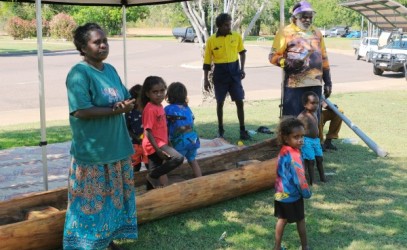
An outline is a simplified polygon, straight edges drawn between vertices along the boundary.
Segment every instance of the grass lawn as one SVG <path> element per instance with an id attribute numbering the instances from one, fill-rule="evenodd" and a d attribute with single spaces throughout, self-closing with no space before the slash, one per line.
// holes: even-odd
<path id="1" fill-rule="evenodd" d="M 35 53 L 37 49 L 37 42 L 36 38 L 24 40 L 14 40 L 10 37 L 6 36 L 0 36 L 0 54 L 21 53 Z M 48 52 L 60 50 L 71 50 L 76 49 L 71 41 L 64 41 L 44 38 L 43 43 L 43 48 L 44 52 Z M 351 43 L 353 39 L 339 38 L 325 38 L 327 48 L 348 50 L 352 50 Z M 257 45 L 271 47 L 273 39 L 273 37 L 264 37 L 260 38 L 256 36 L 248 36 L 245 41 L 246 44 L 255 44 Z M 134 39 L 153 40 L 175 40 L 174 36 L 158 35 L 132 35 L 127 37 L 130 40 Z M 109 39 L 123 39 L 120 37 L 113 37 Z"/>
<path id="2" fill-rule="evenodd" d="M 338 151 L 328 152 L 324 155 L 324 162 L 328 180 L 326 184 L 316 183 L 312 188 L 313 196 L 305 202 L 307 229 L 309 244 L 314 250 L 341 249 L 352 250 L 407 249 L 406 227 L 407 223 L 407 196 L 406 192 L 407 174 L 407 153 L 405 149 L 407 142 L 406 126 L 407 122 L 407 91 L 383 91 L 381 92 L 335 94 L 330 100 L 337 104 L 354 123 L 379 145 L 390 153 L 388 157 L 379 158 L 344 124 L 340 133 L 340 139 L 334 142 L 338 146 Z M 218 204 L 151 222 L 139 227 L 139 239 L 135 241 L 119 241 L 120 245 L 125 249 L 175 249 L 271 249 L 274 241 L 274 230 L 276 220 L 273 216 L 273 190 L 268 190 L 226 201 Z M 245 103 L 247 128 L 253 130 L 262 125 L 275 128 L 278 121 L 278 100 L 254 101 Z M 213 138 L 216 130 L 215 106 L 193 107 L 199 134 L 205 138 Z M 28 137 L 36 137 L 34 145 L 39 141 L 39 125 L 31 125 L 32 131 L 21 136 L 26 129 L 18 130 L 12 127 L 0 128 L 0 144 L 3 148 L 6 140 L 12 145 Z M 226 103 L 225 111 L 226 138 L 233 143 L 237 143 L 238 127 L 234 104 Z M 285 231 L 283 243 L 288 249 L 298 249 L 299 241 L 295 225 L 288 225 Z M 61 139 L 53 139 L 63 141 L 69 138 L 69 128 L 62 122 L 47 129 L 49 141 L 53 140 L 51 134 L 59 135 Z M 358 144 L 347 144 L 340 142 L 345 138 L 355 138 L 359 140 Z M 265 139 L 268 135 L 255 135 L 253 142 Z M 224 231 L 228 234 L 223 240 L 218 240 Z"/>

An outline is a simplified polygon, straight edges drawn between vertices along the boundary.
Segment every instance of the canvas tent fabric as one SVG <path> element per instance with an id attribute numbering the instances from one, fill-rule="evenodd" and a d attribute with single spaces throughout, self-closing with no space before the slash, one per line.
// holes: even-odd
<path id="1" fill-rule="evenodd" d="M 4 2 L 15 2 L 17 3 L 22 2 L 35 3 L 36 9 L 37 46 L 38 68 L 40 115 L 41 139 L 39 145 L 42 149 L 43 178 L 44 186 L 44 190 L 48 190 L 48 176 L 47 151 L 46 128 L 45 101 L 44 78 L 43 57 L 42 34 L 42 13 L 41 8 L 42 4 L 59 4 L 72 5 L 117 6 L 121 6 L 123 10 L 122 19 L 123 17 L 123 44 L 124 44 L 125 84 L 127 81 L 127 73 L 126 50 L 126 7 L 131 6 L 135 6 L 161 4 L 175 2 L 184 2 L 189 0 L 182 1 L 180 0 L 42 0 L 0 0 Z"/>
<path id="2" fill-rule="evenodd" d="M 405 32 L 407 31 L 407 8 L 395 1 L 389 0 L 361 0 L 357 1 L 349 1 L 340 5 L 351 9 L 358 12 L 369 20 L 369 21 L 382 30 L 389 30 L 400 29 Z"/>

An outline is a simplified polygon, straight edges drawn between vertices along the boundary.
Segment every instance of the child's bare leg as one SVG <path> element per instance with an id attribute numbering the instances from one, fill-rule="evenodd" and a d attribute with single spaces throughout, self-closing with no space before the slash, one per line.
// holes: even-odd
<path id="1" fill-rule="evenodd" d="M 323 161 L 323 157 L 319 156 L 316 156 L 316 165 L 319 173 L 320 179 L 322 182 L 326 182 L 325 173 L 324 175 Z"/>
<path id="2" fill-rule="evenodd" d="M 309 185 L 311 185 L 312 186 L 314 178 L 314 160 L 304 160 L 304 166 L 306 171 L 308 171 L 309 181 Z"/>
<path id="3" fill-rule="evenodd" d="M 202 173 L 198 163 L 196 159 L 195 159 L 191 161 L 190 160 L 189 164 L 191 167 L 193 171 L 195 177 L 199 177 L 202 176 Z"/>
<path id="4" fill-rule="evenodd" d="M 297 230 L 300 238 L 302 250 L 308 250 L 307 236 L 306 233 L 305 219 L 303 219 L 295 224 L 297 224 Z"/>
<path id="5" fill-rule="evenodd" d="M 287 223 L 287 221 L 288 220 L 279 218 L 277 221 L 276 225 L 275 234 L 275 243 L 274 250 L 280 250 L 281 248 L 281 244 L 284 231 L 284 229 Z"/>
<path id="6" fill-rule="evenodd" d="M 159 181 L 162 187 L 164 187 L 168 185 L 169 183 L 168 177 L 167 174 L 163 174 L 165 175 L 161 175 L 159 178 Z"/>

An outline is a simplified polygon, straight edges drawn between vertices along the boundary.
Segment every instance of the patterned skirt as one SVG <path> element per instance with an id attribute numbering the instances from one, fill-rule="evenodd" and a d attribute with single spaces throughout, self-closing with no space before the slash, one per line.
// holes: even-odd
<path id="1" fill-rule="evenodd" d="M 130 158 L 107 164 L 90 165 L 80 164 L 73 159 L 70 166 L 68 184 L 68 205 L 65 222 L 63 244 L 63 249 L 106 249 L 111 241 L 117 239 L 137 239 L 138 235 L 137 224 L 135 194 L 133 169 Z"/>

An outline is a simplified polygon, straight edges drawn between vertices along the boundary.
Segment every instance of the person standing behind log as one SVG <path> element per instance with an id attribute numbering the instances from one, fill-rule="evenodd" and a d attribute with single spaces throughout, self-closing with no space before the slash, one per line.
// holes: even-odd
<path id="1" fill-rule="evenodd" d="M 280 30 L 278 32 L 274 39 L 271 51 L 269 55 L 269 62 L 284 69 L 284 82 L 282 92 L 282 116 L 297 116 L 304 109 L 301 100 L 303 93 L 310 91 L 315 92 L 321 101 L 322 87 L 326 98 L 330 96 L 332 88 L 332 83 L 330 73 L 330 69 L 324 39 L 320 31 L 312 25 L 315 14 L 315 12 L 307 1 L 302 1 L 293 6 L 292 19 L 292 23 Z"/>
<path id="2" fill-rule="evenodd" d="M 279 250 L 283 249 L 281 246 L 284 230 L 287 223 L 296 223 L 301 243 L 301 250 L 309 250 L 307 239 L 304 208 L 304 198 L 307 199 L 312 195 L 306 179 L 305 178 L 300 149 L 303 144 L 304 132 L 304 124 L 298 119 L 294 117 L 286 117 L 280 122 L 278 130 L 278 140 L 282 145 L 281 149 L 278 156 L 277 175 L 275 183 L 274 208 L 275 206 L 274 216 L 278 218 L 275 230 L 275 241 L 274 250 Z"/>
<path id="3" fill-rule="evenodd" d="M 195 117 L 188 105 L 187 90 L 184 84 L 178 82 L 174 82 L 169 85 L 167 92 L 166 99 L 169 104 L 165 108 L 170 141 L 173 147 L 186 158 L 193 171 L 195 177 L 199 177 L 202 176 L 201 170 L 196 159 L 197 151 L 200 145 L 199 135 L 195 129 L 194 122 Z"/>
<path id="4" fill-rule="evenodd" d="M 318 119 L 316 113 L 319 107 L 319 98 L 314 92 L 310 91 L 309 92 L 305 92 L 302 98 L 304 109 L 298 116 L 305 126 L 305 130 L 304 143 L 301 149 L 301 154 L 304 161 L 304 166 L 306 171 L 308 171 L 309 180 L 309 184 L 312 185 L 314 181 L 314 168 L 315 162 L 322 182 L 326 181 L 324 172 L 323 163 L 323 152 L 321 146 L 321 142 L 319 138 L 319 124 Z"/>
<path id="5" fill-rule="evenodd" d="M 145 154 L 142 145 L 141 146 L 144 131 L 142 123 L 142 111 L 140 97 L 142 86 L 143 85 L 137 84 L 132 87 L 129 91 L 131 95 L 135 100 L 135 105 L 133 109 L 125 115 L 126 121 L 127 126 L 129 134 L 132 140 L 133 148 L 135 152 L 132 156 L 132 165 L 135 172 L 140 171 L 142 164 L 148 169 L 148 158 Z"/>
<path id="6" fill-rule="evenodd" d="M 68 205 L 66 215 L 63 238 L 63 249 L 106 249 L 109 245 L 110 249 L 119 249 L 112 241 L 118 239 L 138 239 L 135 198 L 134 175 L 130 157 L 134 153 L 123 114 L 133 109 L 135 100 L 130 95 L 113 66 L 103 62 L 108 57 L 109 51 L 109 44 L 105 33 L 100 26 L 94 23 L 88 23 L 77 28 L 74 33 L 74 43 L 77 49 L 83 57 L 83 61 L 73 66 L 67 76 L 66 82 L 69 106 L 69 120 L 72 133 L 71 158 L 68 181 Z"/>
<path id="7" fill-rule="evenodd" d="M 212 62 L 214 63 L 213 80 L 214 91 L 217 104 L 218 132 L 218 137 L 223 138 L 225 130 L 223 124 L 223 109 L 224 103 L 227 93 L 229 93 L 237 108 L 237 112 L 240 128 L 240 139 L 245 140 L 249 140 L 250 136 L 245 128 L 244 107 L 244 91 L 241 80 L 245 78 L 244 66 L 245 66 L 246 51 L 243 45 L 243 41 L 239 33 L 231 31 L 231 16 L 225 12 L 216 17 L 216 24 L 218 31 L 209 38 L 206 43 L 203 68 L 204 72 L 204 89 L 209 92 L 211 87 L 209 80 L 209 74 Z M 240 56 L 240 66 L 239 60 L 238 56 Z"/>

